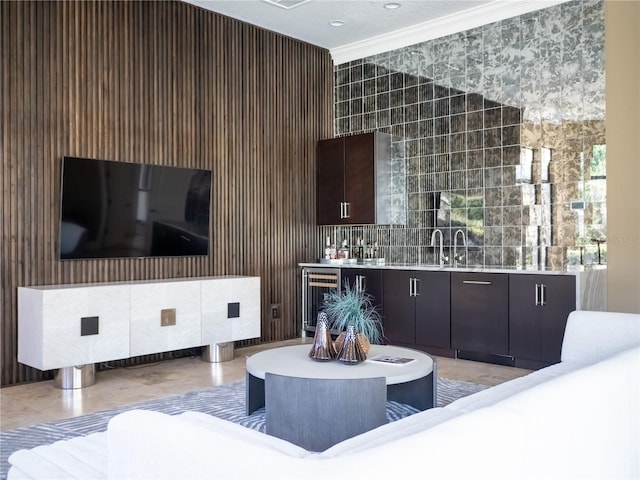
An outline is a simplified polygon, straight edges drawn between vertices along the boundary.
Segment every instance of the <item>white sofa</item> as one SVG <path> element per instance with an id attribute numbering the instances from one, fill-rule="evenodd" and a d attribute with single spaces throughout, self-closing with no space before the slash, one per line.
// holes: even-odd
<path id="1" fill-rule="evenodd" d="M 640 478 L 640 315 L 632 314 L 578 311 L 571 314 L 567 322 L 560 363 L 456 401 L 443 408 L 434 408 L 388 424 L 340 443 L 321 453 L 309 452 L 288 442 L 195 411 L 176 416 L 147 411 L 130 411 L 112 418 L 107 432 L 12 454 L 9 479 L 22 478 L 181 478 L 328 478 L 403 478 L 571 479 Z"/>

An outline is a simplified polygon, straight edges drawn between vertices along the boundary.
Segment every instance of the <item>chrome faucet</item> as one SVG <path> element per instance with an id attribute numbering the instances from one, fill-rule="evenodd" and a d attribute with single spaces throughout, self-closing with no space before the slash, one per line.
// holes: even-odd
<path id="1" fill-rule="evenodd" d="M 455 232 L 454 241 L 454 252 L 453 254 L 454 266 L 457 267 L 459 262 L 463 260 L 465 256 L 464 253 L 458 254 L 457 247 L 458 249 L 458 234 L 460 234 L 462 239 L 462 246 L 467 246 L 464 231 L 459 229 Z"/>
<path id="2" fill-rule="evenodd" d="M 439 265 L 441 268 L 444 266 L 444 262 L 448 262 L 448 257 L 444 255 L 443 248 L 443 234 L 441 230 L 436 228 L 432 233 L 431 242 L 431 246 L 435 248 L 435 242 L 437 234 L 439 233 Z"/>

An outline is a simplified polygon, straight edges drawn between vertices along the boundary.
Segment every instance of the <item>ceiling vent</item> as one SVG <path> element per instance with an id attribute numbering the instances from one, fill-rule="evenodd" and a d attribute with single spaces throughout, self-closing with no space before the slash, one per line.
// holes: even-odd
<path id="1" fill-rule="evenodd" d="M 292 9 L 312 0 L 261 0 L 272 5 L 288 10 Z"/>

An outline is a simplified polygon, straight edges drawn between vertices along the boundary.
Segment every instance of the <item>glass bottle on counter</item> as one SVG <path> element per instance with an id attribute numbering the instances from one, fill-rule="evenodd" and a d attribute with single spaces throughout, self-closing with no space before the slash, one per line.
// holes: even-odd
<path id="1" fill-rule="evenodd" d="M 328 260 L 329 259 L 331 258 L 331 248 L 330 237 L 327 236 L 326 238 L 326 242 L 324 252 L 324 259 Z"/>
<path id="2" fill-rule="evenodd" d="M 342 245 L 338 251 L 337 255 L 338 259 L 348 259 L 349 257 L 349 250 L 347 246 L 347 241 L 345 238 L 342 243 Z"/>

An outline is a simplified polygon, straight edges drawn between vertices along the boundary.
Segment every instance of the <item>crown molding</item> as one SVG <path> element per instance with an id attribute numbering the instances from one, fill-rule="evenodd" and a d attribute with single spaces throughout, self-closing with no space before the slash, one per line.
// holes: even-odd
<path id="1" fill-rule="evenodd" d="M 467 30 L 559 4 L 564 3 L 570 0 L 496 0 L 490 3 L 469 9 L 463 12 L 450 15 L 365 40 L 329 50 L 335 65 L 389 51 Z"/>

